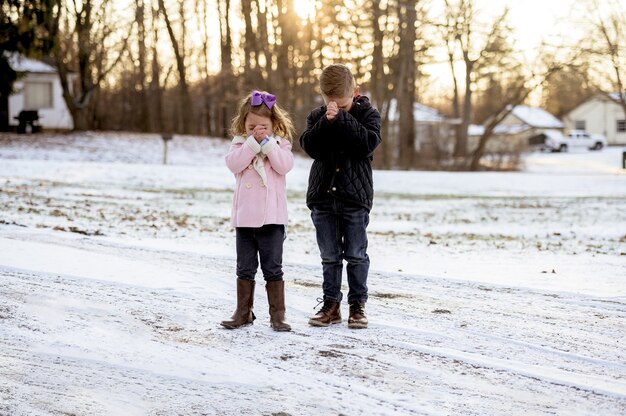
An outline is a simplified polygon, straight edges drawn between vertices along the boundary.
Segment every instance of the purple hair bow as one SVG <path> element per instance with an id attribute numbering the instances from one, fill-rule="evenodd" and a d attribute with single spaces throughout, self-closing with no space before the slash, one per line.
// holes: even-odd
<path id="1" fill-rule="evenodd" d="M 276 101 L 276 97 L 274 95 L 267 93 L 261 93 L 260 91 L 254 90 L 251 97 L 251 106 L 258 106 L 264 103 L 271 110 Z"/>

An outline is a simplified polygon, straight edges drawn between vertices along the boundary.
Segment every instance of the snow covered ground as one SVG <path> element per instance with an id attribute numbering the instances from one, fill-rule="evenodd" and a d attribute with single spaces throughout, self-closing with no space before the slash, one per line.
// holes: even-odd
<path id="1" fill-rule="evenodd" d="M 222 164 L 227 141 L 176 136 L 169 146 L 169 165 L 162 166 L 162 141 L 155 135 L 92 133 L 81 135 L 0 136 L 0 415 L 624 415 L 626 409 L 626 173 L 621 168 L 621 147 L 596 152 L 527 155 L 522 173 L 375 172 L 376 198 L 370 225 L 370 329 L 350 331 L 345 324 L 313 329 L 306 324 L 321 293 L 321 265 L 304 196 L 310 161 L 300 156 L 288 178 L 291 220 L 285 250 L 288 319 L 295 331 L 278 334 L 269 328 L 263 281 L 258 275 L 254 325 L 237 331 L 222 330 L 218 322 L 232 314 L 235 296 L 234 234 L 228 224 L 234 179 Z"/>

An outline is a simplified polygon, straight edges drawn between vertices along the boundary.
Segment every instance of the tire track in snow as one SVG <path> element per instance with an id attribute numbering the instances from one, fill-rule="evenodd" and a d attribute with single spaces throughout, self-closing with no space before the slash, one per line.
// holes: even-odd
<path id="1" fill-rule="evenodd" d="M 624 321 L 620 303 L 572 295 L 553 297 L 539 291 L 471 285 L 463 282 L 415 276 L 385 274 L 385 286 L 373 284 L 372 292 L 379 294 L 370 302 L 371 328 L 365 331 L 349 331 L 344 324 L 321 330 L 305 326 L 311 303 L 319 291 L 318 267 L 291 264 L 287 267 L 300 283 L 288 282 L 289 316 L 295 333 L 275 335 L 268 327 L 261 301 L 254 326 L 238 331 L 219 330 L 216 323 L 232 311 L 232 258 L 101 243 L 97 238 L 83 238 L 70 244 L 83 250 L 126 258 L 155 259 L 163 266 L 178 265 L 182 278 L 170 287 L 146 288 L 91 279 L 87 276 L 61 276 L 2 267 L 0 277 L 2 298 L 9 317 L 0 321 L 17 342 L 12 344 L 4 335 L 0 339 L 15 351 L 9 360 L 48 373 L 45 383 L 12 379 L 14 396 L 25 397 L 33 390 L 47 398 L 44 410 L 63 389 L 74 389 L 89 374 L 97 376 L 92 389 L 118 392 L 122 407 L 132 401 L 121 393 L 132 375 L 138 381 L 130 396 L 149 403 L 147 411 L 156 414 L 205 403 L 216 412 L 253 412 L 245 391 L 268 394 L 280 404 L 261 401 L 260 408 L 306 413 L 320 408 L 314 397 L 330 397 L 342 404 L 327 406 L 329 412 L 346 411 L 345 405 L 374 414 L 443 414 L 464 410 L 467 403 L 474 403 L 476 414 L 505 412 L 513 407 L 539 414 L 566 409 L 574 402 L 581 409 L 605 409 L 607 414 L 617 414 L 626 408 L 622 382 L 610 380 L 625 376 L 618 346 L 608 343 L 595 345 L 606 358 L 599 359 L 583 354 L 584 337 L 572 344 L 583 352 L 563 352 L 545 343 L 558 344 L 555 334 L 545 332 L 541 313 L 535 313 L 532 303 L 555 308 L 559 326 L 567 322 L 566 316 L 586 317 L 591 309 L 606 316 L 600 322 Z M 252 385 L 229 384 L 227 388 L 196 375 L 184 383 L 168 372 L 153 380 L 154 370 L 100 359 L 94 361 L 94 354 L 115 355 L 115 348 L 84 352 L 94 345 L 57 345 L 49 339 L 60 328 L 68 333 L 84 328 L 83 313 L 121 338 L 137 333 L 137 340 L 170 351 L 184 350 L 210 361 L 208 354 L 236 364 L 234 374 L 243 374 L 244 368 L 267 374 Z M 74 306 L 64 311 L 65 325 L 53 325 L 35 313 L 55 308 L 32 309 L 32 302 L 39 297 L 53 301 L 70 301 Z M 89 394 L 75 398 L 78 414 L 98 414 L 106 411 L 103 403 Z M 22 347 L 39 343 L 63 350 L 59 365 L 43 353 L 29 352 Z M 198 290 L 204 273 L 210 272 L 218 289 Z M 451 314 L 438 315 L 431 312 L 441 298 L 452 309 Z M 589 322 L 569 319 L 569 329 L 574 335 Z M 202 398 L 187 397 L 187 389 L 198 383 Z M 63 388 L 48 382 L 60 376 L 68 378 Z M 219 404 L 205 398 L 210 392 L 224 398 Z M 188 398 L 186 403 L 166 404 L 176 396 Z M 587 368 L 598 374 L 583 381 Z M 98 363 L 80 370 L 82 361 Z M 549 368 L 536 365 L 541 360 L 553 364 Z M 607 327 L 591 329 L 591 333 L 601 334 Z M 57 372 L 60 365 L 74 370 Z M 111 371 L 115 376 L 98 380 Z M 537 329 L 537 337 L 526 337 Z M 525 352 L 530 359 L 519 359 Z M 301 391 L 312 393 L 302 398 Z"/>

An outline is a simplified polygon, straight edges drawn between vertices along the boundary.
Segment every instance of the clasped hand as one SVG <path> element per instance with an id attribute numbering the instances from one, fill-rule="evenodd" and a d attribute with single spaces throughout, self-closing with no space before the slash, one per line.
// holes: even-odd
<path id="1" fill-rule="evenodd" d="M 329 101 L 327 105 L 326 116 L 329 121 L 330 121 L 334 120 L 337 116 L 339 109 L 337 103 L 334 101 Z"/>
<path id="2" fill-rule="evenodd" d="M 259 143 L 264 139 L 267 137 L 267 127 L 259 125 L 255 126 L 252 132 L 252 134 L 256 141 Z"/>

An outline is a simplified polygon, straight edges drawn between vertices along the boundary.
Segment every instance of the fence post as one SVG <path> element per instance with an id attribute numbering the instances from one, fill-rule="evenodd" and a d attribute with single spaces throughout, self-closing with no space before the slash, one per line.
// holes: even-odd
<path id="1" fill-rule="evenodd" d="M 163 157 L 163 164 L 165 165 L 167 164 L 168 148 L 168 142 L 172 140 L 172 136 L 173 137 L 171 133 L 162 133 L 161 137 L 162 137 L 163 142 L 164 146 Z"/>

